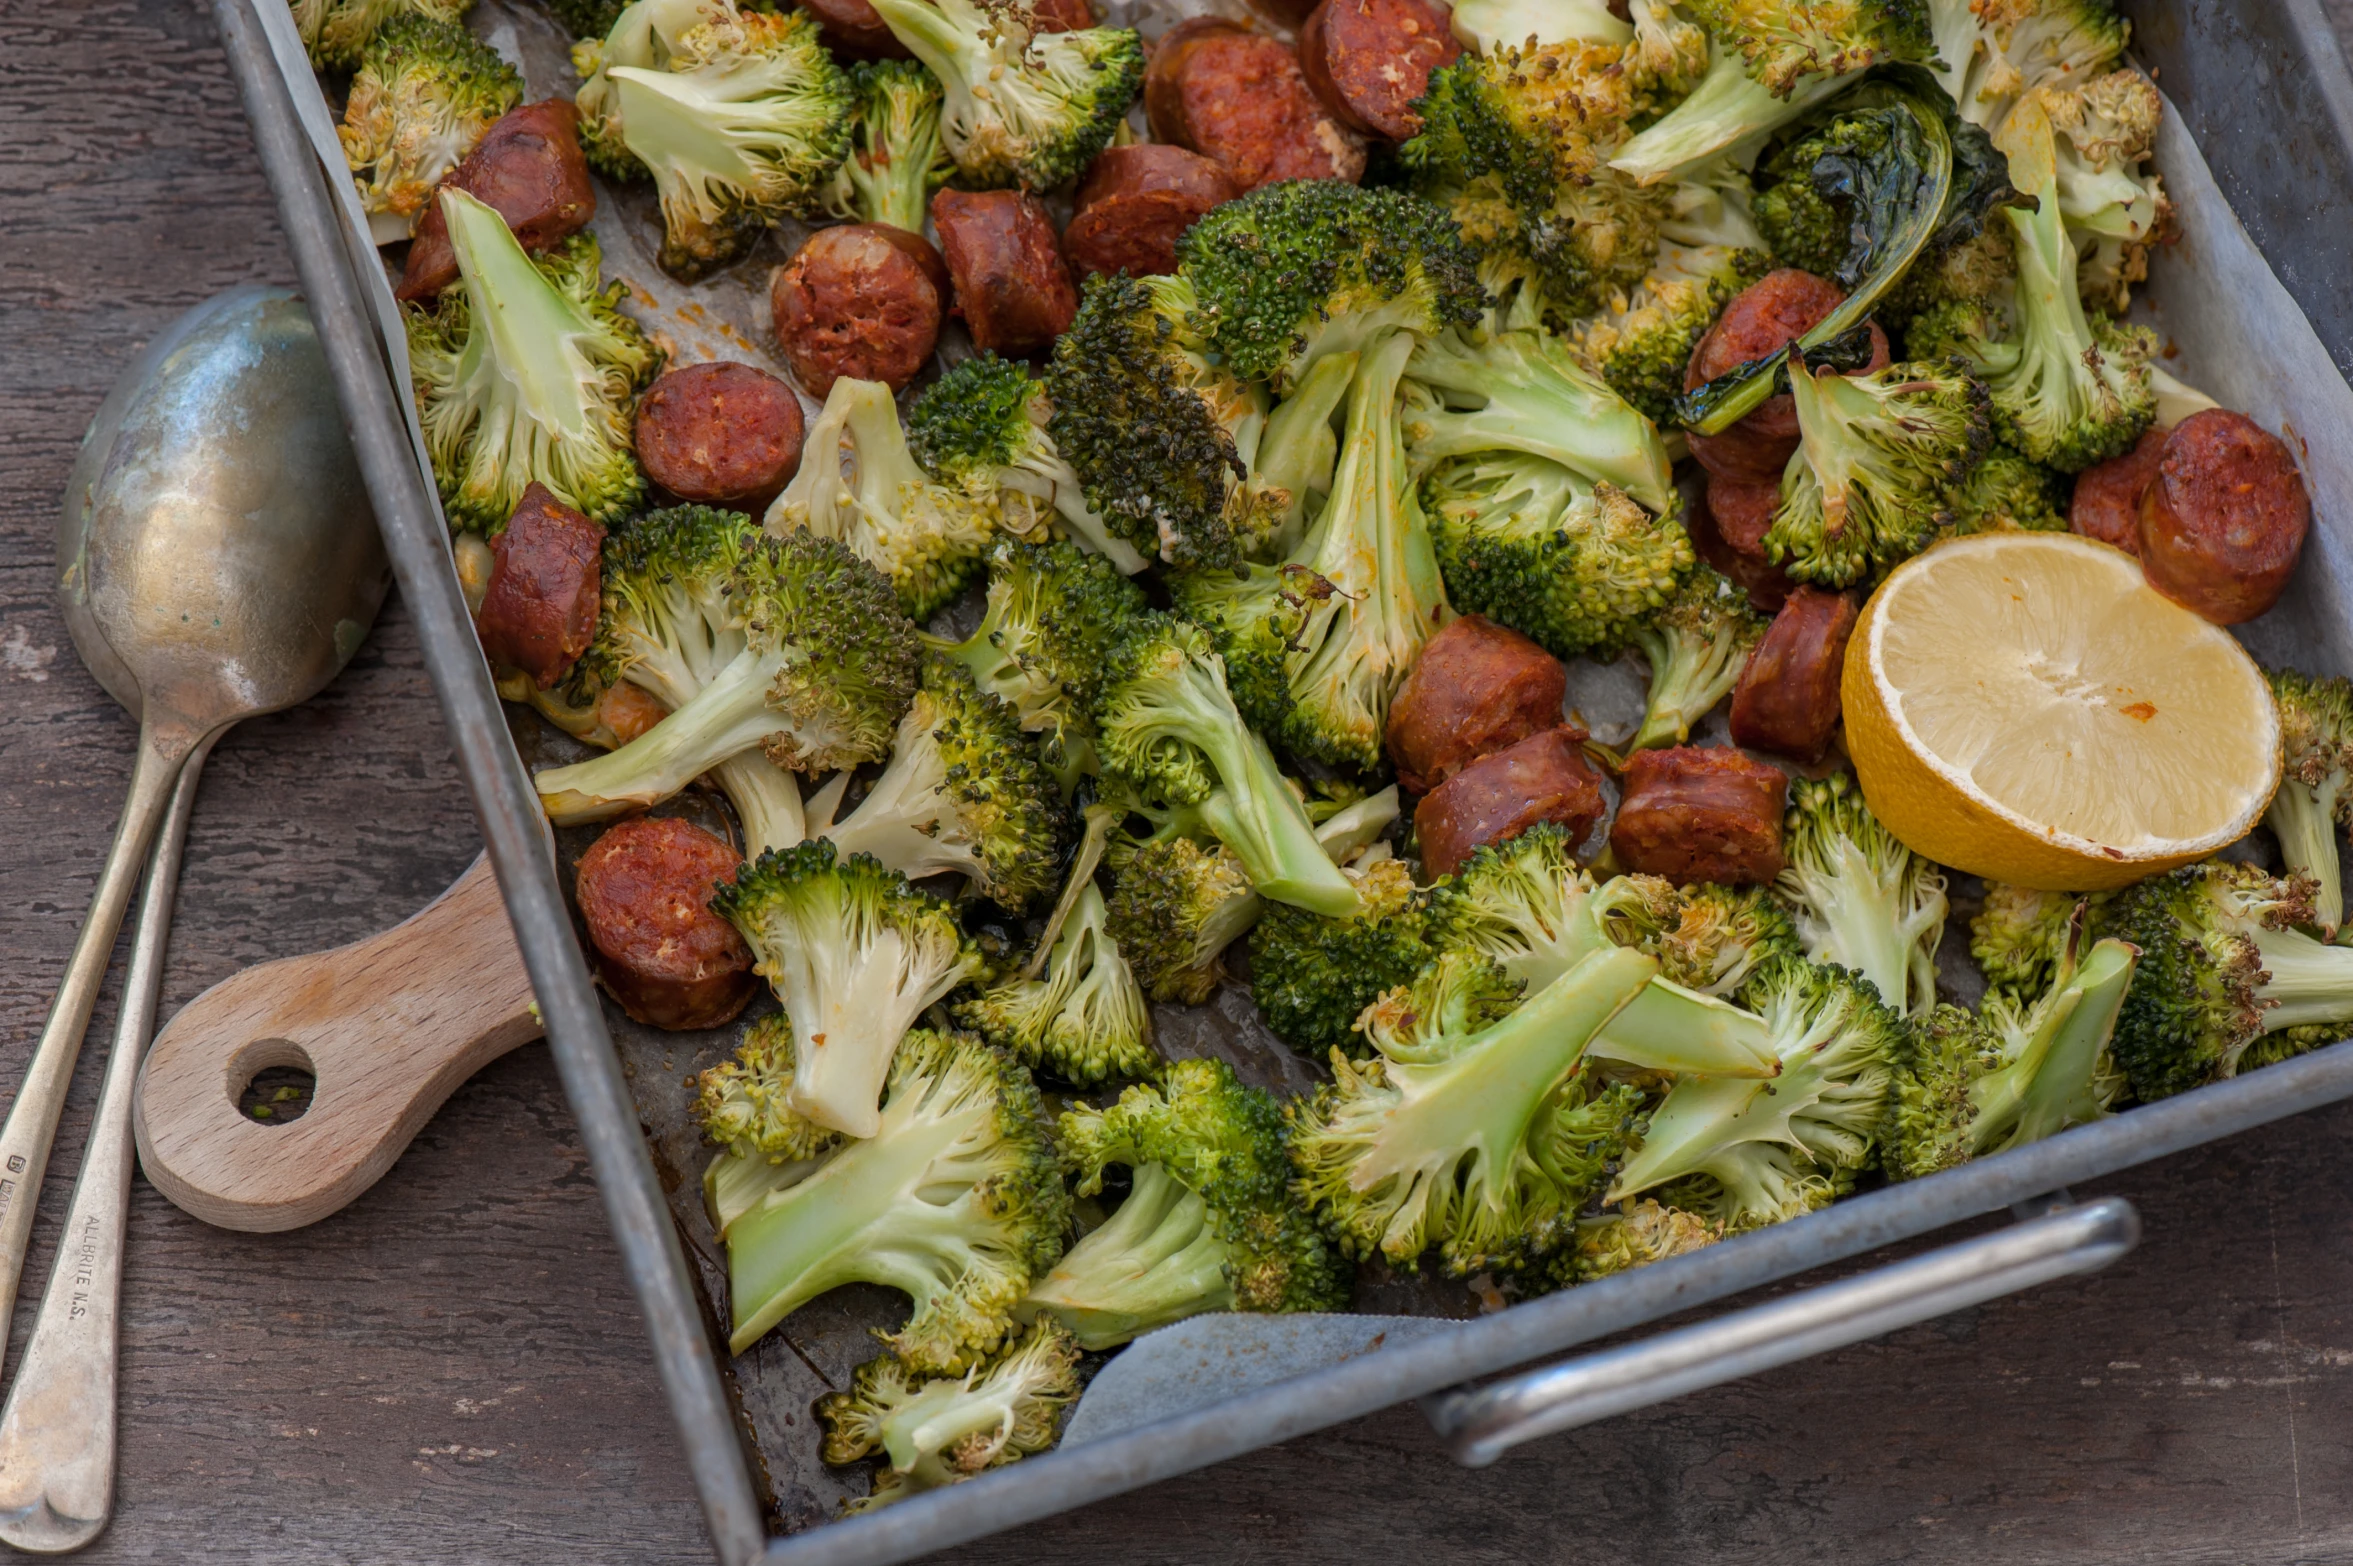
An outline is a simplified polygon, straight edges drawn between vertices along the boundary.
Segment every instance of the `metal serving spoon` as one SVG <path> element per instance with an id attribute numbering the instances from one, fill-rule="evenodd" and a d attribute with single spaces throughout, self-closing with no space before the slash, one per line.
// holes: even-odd
<path id="1" fill-rule="evenodd" d="M 11 1316 L 50 1144 L 111 948 L 166 803 L 178 795 L 174 826 L 148 884 L 116 1045 L 48 1296 L 0 1420 L 0 1539 L 48 1553 L 81 1547 L 105 1526 L 114 1475 L 115 1311 L 130 1166 L 129 1091 L 152 1020 L 185 811 L 204 752 L 235 721 L 297 704 L 327 684 L 361 643 L 389 584 L 387 565 L 323 353 L 306 309 L 288 290 L 244 288 L 197 307 L 158 336 L 100 407 L 70 478 L 58 531 L 60 599 L 76 649 L 107 691 L 140 721 L 139 755 L 109 858 L 22 1088 L 0 1127 L 0 1330 Z"/>

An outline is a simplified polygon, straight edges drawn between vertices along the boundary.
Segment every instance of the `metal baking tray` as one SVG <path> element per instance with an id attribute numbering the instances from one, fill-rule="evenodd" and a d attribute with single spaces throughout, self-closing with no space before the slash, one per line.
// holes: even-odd
<path id="1" fill-rule="evenodd" d="M 2065 1187 L 2353 1094 L 2351 1042 L 1631 1273 L 1479 1316 L 1463 1291 L 1399 1283 L 1359 1291 L 1382 1315 L 1194 1318 L 1131 1346 L 1098 1375 L 1057 1450 L 863 1517 L 817 1526 L 851 1488 L 813 1462 L 808 1399 L 862 1357 L 881 1301 L 852 1300 L 731 1362 L 710 1299 L 725 1297 L 695 1188 L 701 1154 L 684 1128 L 681 1077 L 713 1056 L 724 1036 L 652 1035 L 599 1006 L 564 902 L 571 843 L 553 856 L 523 758 L 556 742 L 499 704 L 452 571 L 448 537 L 411 412 L 398 316 L 336 145 L 329 109 L 280 0 L 214 0 L 214 10 L 441 706 L 683 1440 L 720 1560 L 844 1566 L 904 1560 L 1420 1397 L 1442 1442 L 1460 1462 L 1485 1463 L 1519 1440 L 1642 1406 L 2114 1259 L 2137 1240 L 2137 1219 L 2122 1201 L 2073 1204 Z M 2159 262 L 2146 300 L 2185 377 L 2299 444 L 2318 519 L 2304 567 L 2283 606 L 2244 631 L 2259 656 L 2353 674 L 2353 265 L 2353 84 L 2315 0 L 2151 0 L 2132 6 L 2136 55 L 2170 98 L 2156 159 L 2184 216 L 2185 242 Z M 639 243 L 651 198 L 623 191 L 598 220 L 609 274 L 628 276 L 685 357 L 763 358 L 756 285 L 682 300 Z M 1592 1341 L 2009 1206 L 2021 1221 L 1979 1238 L 1607 1351 L 1475 1387 L 1468 1385 Z M 1162 1020 L 1174 1053 L 1222 1053 L 1264 1081 L 1301 1078 L 1230 990 L 1208 1008 Z M 475 24 L 514 57 L 547 47 L 505 0 L 483 0 Z M 1226 0 L 1146 0 L 1120 8 L 1148 30 Z"/>

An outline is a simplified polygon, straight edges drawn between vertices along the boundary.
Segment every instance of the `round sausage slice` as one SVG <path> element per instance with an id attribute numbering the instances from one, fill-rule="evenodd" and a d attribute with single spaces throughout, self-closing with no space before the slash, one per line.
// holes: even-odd
<path id="1" fill-rule="evenodd" d="M 1415 813 L 1416 832 L 1425 868 L 1433 876 L 1451 875 L 1483 844 L 1514 838 L 1540 822 L 1561 823 L 1572 843 L 1582 842 L 1607 811 L 1598 776 L 1582 749 L 1584 732 L 1568 725 L 1534 735 L 1471 763 L 1423 798 Z"/>
<path id="2" fill-rule="evenodd" d="M 930 210 L 953 285 L 955 307 L 965 320 L 976 348 L 1010 358 L 1026 358 L 1045 352 L 1076 315 L 1077 295 L 1046 208 L 1034 195 L 1012 191 L 967 192 L 944 189 L 935 194 Z"/>
<path id="3" fill-rule="evenodd" d="M 2070 527 L 2073 532 L 2139 555 L 2140 501 L 2156 473 L 2168 432 L 2154 427 L 2144 433 L 2131 451 L 2088 468 L 2077 475 L 2070 506 Z"/>
<path id="4" fill-rule="evenodd" d="M 912 59 L 912 52 L 894 35 L 869 0 L 798 0 L 798 5 L 816 21 L 825 42 L 838 53 L 854 59 Z"/>
<path id="5" fill-rule="evenodd" d="M 756 988 L 752 954 L 733 925 L 707 906 L 714 887 L 734 879 L 739 856 L 721 839 L 687 820 L 641 817 L 616 824 L 592 844 L 579 863 L 575 895 L 594 950 L 599 979 L 627 1014 L 641 1023 L 671 1031 L 719 1027 L 739 1013 Z"/>
<path id="6" fill-rule="evenodd" d="M 578 110 L 570 100 L 552 99 L 517 107 L 500 118 L 442 183 L 473 195 L 501 215 L 527 252 L 543 252 L 591 222 L 596 209 L 596 195 L 577 136 Z M 438 201 L 427 202 L 394 296 L 404 302 L 433 299 L 460 274 Z"/>
<path id="7" fill-rule="evenodd" d="M 1299 31 L 1298 54 L 1308 83 L 1321 101 L 1346 125 L 1359 132 L 1402 143 L 1420 132 L 1422 120 L 1413 105 L 1425 95 L 1430 73 L 1454 62 L 1463 52 L 1451 33 L 1451 8 L 1434 0 L 1322 0 Z"/>
<path id="8" fill-rule="evenodd" d="M 822 400 L 839 377 L 877 381 L 901 391 L 929 361 L 937 345 L 948 298 L 945 266 L 927 239 L 887 225 L 852 224 L 819 229 L 771 279 L 772 322 L 783 354 L 804 390 Z"/>
<path id="9" fill-rule="evenodd" d="M 1222 18 L 1192 18 L 1167 31 L 1156 45 L 1146 76 L 1144 99 L 1153 138 L 1198 152 L 1224 166 L 1245 193 L 1263 184 L 1292 179 L 1333 178 L 1354 182 L 1362 176 L 1367 159 L 1364 138 L 1338 121 L 1317 99 L 1292 48 L 1279 41 Z"/>
<path id="10" fill-rule="evenodd" d="M 1785 348 L 1831 313 L 1846 297 L 1835 283 L 1798 269 L 1782 269 L 1769 273 L 1734 297 L 1695 348 L 1686 368 L 1685 389 L 1690 391 L 1732 370 Z M 1712 474 L 1749 482 L 1778 481 L 1800 438 L 1793 398 L 1778 392 L 1730 428 L 1717 435 L 1689 434 L 1691 455 Z M 1884 333 L 1874 319 L 1869 325 L 1873 353 L 1865 372 L 1886 366 L 1891 353 Z"/>
<path id="11" fill-rule="evenodd" d="M 1778 611 L 1794 585 L 1787 573 L 1764 555 L 1762 543 L 1779 500 L 1779 483 L 1756 485 L 1706 475 L 1699 503 L 1688 507 L 1684 523 L 1695 552 L 1705 563 L 1743 588 L 1757 612 L 1769 615 Z"/>
<path id="12" fill-rule="evenodd" d="M 1561 725 L 1567 673 L 1561 663 L 1528 637 L 1472 613 L 1453 621 L 1430 640 L 1399 689 L 1387 721 L 1386 744 L 1401 786 L 1410 793 L 1426 794 L 1479 758 Z"/>
<path id="13" fill-rule="evenodd" d="M 635 446 L 642 465 L 653 482 L 680 500 L 758 513 L 784 488 L 798 467 L 804 429 L 800 400 L 786 383 L 752 366 L 728 361 L 689 365 L 661 374 L 640 401 L 635 420 Z"/>
<path id="14" fill-rule="evenodd" d="M 1239 185 L 1221 164 L 1187 149 L 1162 143 L 1141 143 L 1108 148 L 1095 159 L 1076 197 L 1076 214 L 1063 234 L 1062 249 L 1071 266 L 1081 274 L 1165 275 L 1176 271 L 1176 246 L 1183 233 L 1207 211 L 1242 194 Z"/>
<path id="15" fill-rule="evenodd" d="M 2253 619 L 2272 608 L 2292 575 L 2311 524 L 2311 502 L 2291 452 L 2284 443 L 2241 413 L 2209 408 L 2192 415 L 2168 433 L 2155 474 L 2140 498 L 2140 554 L 2148 580 L 2158 591 L 2214 623 L 2228 626 Z"/>
<path id="16" fill-rule="evenodd" d="M 1751 654 L 1735 687 L 1730 710 L 1730 733 L 1737 744 L 1810 763 L 1821 759 L 1842 716 L 1840 685 L 1847 645 L 1861 611 L 1857 596 L 1802 584 L 1793 590 Z"/>
<path id="17" fill-rule="evenodd" d="M 1619 863 L 1632 872 L 1657 875 L 1683 885 L 1701 882 L 1731 885 L 1768 884 L 1784 870 L 1783 823 L 1787 778 L 1779 769 L 1728 747 L 1642 750 L 1628 759 L 1622 778 L 1622 797 L 1609 840 Z"/>
<path id="18" fill-rule="evenodd" d="M 493 566 L 474 620 L 485 657 L 494 666 L 522 671 L 543 691 L 562 679 L 593 640 L 601 609 L 601 551 L 604 529 L 536 482 L 529 484 L 504 530 L 489 543 Z"/>

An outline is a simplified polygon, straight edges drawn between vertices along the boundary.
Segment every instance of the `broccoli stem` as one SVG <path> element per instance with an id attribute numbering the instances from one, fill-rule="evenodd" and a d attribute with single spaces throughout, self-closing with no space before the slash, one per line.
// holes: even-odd
<path id="1" fill-rule="evenodd" d="M 1746 650 L 1739 635 L 1729 626 L 1720 627 L 1705 642 L 1668 630 L 1645 626 L 1634 631 L 1632 639 L 1650 663 L 1651 674 L 1644 720 L 1628 746 L 1628 751 L 1682 745 L 1688 738 L 1690 729 L 1733 690 L 1746 663 Z"/>
<path id="2" fill-rule="evenodd" d="M 765 702 L 774 674 L 770 658 L 749 647 L 723 668 L 705 688 L 628 745 L 584 762 L 540 772 L 534 779 L 549 818 L 559 826 L 599 820 L 653 805 L 679 792 L 705 771 L 756 746 L 785 725 Z"/>
<path id="3" fill-rule="evenodd" d="M 1742 1078 L 1768 1078 L 1778 1075 L 1782 1067 L 1773 1049 L 1772 1031 L 1763 1018 L 1725 1002 L 1655 978 L 1602 1027 L 1589 1048 L 1594 1055 L 1654 1070 Z"/>
<path id="4" fill-rule="evenodd" d="M 2100 1118 L 2105 1111 L 2094 1088 L 2103 1055 L 2136 969 L 2138 951 L 2120 940 L 2099 941 L 2050 1002 L 2040 1026 L 2014 1062 L 1972 1084 L 1969 1097 L 1977 1113 L 1970 1127 L 1972 1157 L 2040 1140 L 2066 1128 Z"/>
<path id="5" fill-rule="evenodd" d="M 1228 1249 L 1211 1228 L 1207 1203 L 1155 1161 L 1135 1166 L 1131 1193 L 1107 1222 L 1081 1239 L 1031 1291 L 1022 1314 L 1046 1313 L 1060 1321 L 1086 1350 L 1116 1347 L 1151 1329 L 1207 1311 L 1232 1310 L 1236 1301 L 1227 1271 Z"/>
<path id="6" fill-rule="evenodd" d="M 763 852 L 795 846 L 805 838 L 804 819 L 798 785 L 792 773 L 748 751 L 735 754 L 712 769 L 712 774 L 733 805 L 743 830 L 743 857 L 755 861 Z"/>
<path id="7" fill-rule="evenodd" d="M 2266 975 L 2256 992 L 2264 1007 L 2259 1032 L 2266 1034 L 2307 1025 L 2353 1023 L 2353 948 L 2327 944 L 2297 930 L 2257 929 L 2252 936 Z"/>
<path id="8" fill-rule="evenodd" d="M 1750 76 L 1738 50 L 1715 47 L 1709 70 L 1695 89 L 1669 113 L 1626 142 L 1609 166 L 1633 176 L 1640 185 L 1655 185 L 1709 157 L 1804 117 L 1811 108 L 1839 92 L 1852 78 L 1844 74 L 1808 78 L 1783 99 Z"/>
<path id="9" fill-rule="evenodd" d="M 1612 483 L 1653 512 L 1667 512 L 1675 502 L 1670 462 L 1654 425 L 1606 385 L 1576 367 L 1556 338 L 1534 332 L 1497 335 L 1473 347 L 1454 334 L 1418 343 L 1407 367 L 1409 377 L 1445 392 L 1486 399 L 1478 410 L 1435 412 L 1412 419 L 1416 462 L 1496 450 L 1519 450 L 1551 460 L 1587 479 Z"/>
<path id="10" fill-rule="evenodd" d="M 1900 1013 L 1910 1005 L 1912 972 L 1924 923 L 1902 917 L 1901 860 L 1882 873 L 1861 846 L 1842 833 L 1835 835 L 1827 851 L 1835 860 L 1833 872 L 1808 890 L 1811 904 L 1826 930 L 1809 957 L 1818 961 L 1823 951 L 1837 953 L 1874 986 L 1883 1002 Z M 1942 918 L 1941 899 L 1936 918 Z"/>
<path id="11" fill-rule="evenodd" d="M 2289 869 L 2311 875 L 2318 885 L 2313 899 L 2316 923 L 2332 933 L 2344 920 L 2343 890 L 2337 838 L 2337 817 L 2347 780 L 2343 771 L 2331 771 L 2319 786 L 2307 785 L 2292 775 L 2282 780 L 2267 813 L 2266 822 L 2277 838 L 2283 860 Z"/>
<path id="12" fill-rule="evenodd" d="M 1348 353 L 1320 357 L 1290 396 L 1268 415 L 1253 466 L 1253 480 L 1265 490 L 1278 490 L 1288 497 L 1280 524 L 1256 547 L 1257 558 L 1284 559 L 1298 546 L 1310 495 L 1330 493 L 1340 444 L 1332 422 L 1354 379 L 1361 358 Z"/>
<path id="13" fill-rule="evenodd" d="M 1224 785 L 1202 802 L 1201 811 L 1211 831 L 1239 857 L 1257 894 L 1328 917 L 1344 917 L 1359 906 L 1355 889 L 1321 845 L 1299 799 L 1290 789 L 1265 741 L 1245 725 L 1234 725 L 1210 751 Z"/>

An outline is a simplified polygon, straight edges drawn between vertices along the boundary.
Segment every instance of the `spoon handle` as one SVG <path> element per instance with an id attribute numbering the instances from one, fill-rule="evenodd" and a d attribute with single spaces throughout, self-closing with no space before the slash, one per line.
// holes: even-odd
<path id="1" fill-rule="evenodd" d="M 182 849 L 209 737 L 185 760 L 149 864 L 113 1042 L 100 1097 L 52 1274 L 29 1342 L 0 1412 L 0 1539 L 20 1550 L 60 1554 L 83 1547 L 98 1535 L 110 1516 L 116 1465 L 118 1310 L 132 1160 L 129 1118 L 138 1063 L 154 1028 Z"/>
<path id="2" fill-rule="evenodd" d="M 82 1042 L 121 924 L 159 821 L 195 739 L 143 726 L 129 793 L 91 905 L 21 1087 L 0 1128 L 0 1332 L 11 1319 L 48 1157 Z"/>

